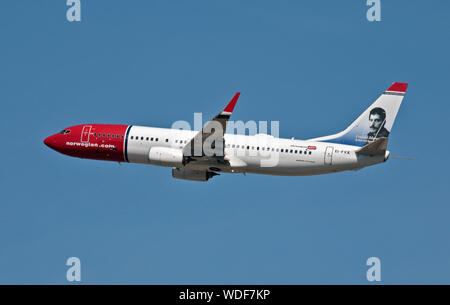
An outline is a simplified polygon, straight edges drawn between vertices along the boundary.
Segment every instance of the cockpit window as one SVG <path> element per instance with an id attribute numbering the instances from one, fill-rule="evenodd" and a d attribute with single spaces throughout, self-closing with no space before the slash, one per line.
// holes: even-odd
<path id="1" fill-rule="evenodd" d="M 67 134 L 71 132 L 70 130 L 66 129 L 63 130 L 59 133 L 62 134 Z"/>

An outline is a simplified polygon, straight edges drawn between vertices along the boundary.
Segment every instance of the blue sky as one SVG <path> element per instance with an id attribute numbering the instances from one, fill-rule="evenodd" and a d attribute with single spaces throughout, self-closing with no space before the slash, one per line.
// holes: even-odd
<path id="1" fill-rule="evenodd" d="M 449 1 L 382 1 L 382 22 L 367 22 L 365 1 L 196 1 L 116 1 L 82 0 L 82 23 L 67 22 L 65 1 L 4 0 L 0 4 L 0 95 L 3 132 L 0 215 L 0 283 L 67 283 L 65 260 L 73 255 L 82 259 L 82 283 L 257 283 L 261 284 L 334 283 L 366 283 L 367 258 L 374 256 L 381 258 L 382 283 L 450 283 L 450 264 L 448 180 L 448 102 L 450 38 Z M 58 154 L 42 144 L 45 137 L 69 126 L 84 123 L 112 123 L 170 127 L 175 120 L 193 120 L 193 112 L 202 112 L 205 119 L 217 114 L 237 90 L 243 92 L 231 119 L 240 120 L 280 120 L 280 136 L 306 139 L 341 131 L 396 80 L 410 84 L 392 132 L 389 147 L 392 154 L 413 157 L 415 161 L 395 160 L 356 172 L 310 177 L 277 177 L 253 175 L 221 175 L 206 183 L 173 180 L 169 168 L 76 159 Z"/>

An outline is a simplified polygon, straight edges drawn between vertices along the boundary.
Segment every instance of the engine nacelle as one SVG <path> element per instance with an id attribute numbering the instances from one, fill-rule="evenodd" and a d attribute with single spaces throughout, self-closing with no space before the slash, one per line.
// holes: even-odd
<path id="1" fill-rule="evenodd" d="M 206 181 L 218 174 L 214 172 L 210 172 L 205 170 L 195 170 L 179 168 L 173 168 L 172 171 L 172 176 L 177 179 L 189 180 L 196 181 Z"/>
<path id="2" fill-rule="evenodd" d="M 163 166 L 176 167 L 181 167 L 183 160 L 183 154 L 182 150 L 178 149 L 171 148 L 165 147 L 151 147 L 149 154 L 149 162 L 155 165 Z"/>

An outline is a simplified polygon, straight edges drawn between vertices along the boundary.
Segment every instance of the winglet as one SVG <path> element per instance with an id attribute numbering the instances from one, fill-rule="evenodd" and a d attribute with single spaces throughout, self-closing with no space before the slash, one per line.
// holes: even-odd
<path id="1" fill-rule="evenodd" d="M 237 92 L 228 104 L 223 111 L 223 112 L 231 114 L 232 113 L 235 106 L 240 95 L 240 92 Z"/>

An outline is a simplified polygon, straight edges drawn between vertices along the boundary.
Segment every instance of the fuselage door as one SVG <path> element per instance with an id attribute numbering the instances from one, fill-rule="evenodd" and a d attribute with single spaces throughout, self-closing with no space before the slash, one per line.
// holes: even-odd
<path id="1" fill-rule="evenodd" d="M 89 137 L 92 126 L 88 125 L 84 125 L 86 126 L 83 126 L 83 128 L 81 136 L 81 142 L 89 142 Z"/>
<path id="2" fill-rule="evenodd" d="M 330 146 L 329 145 L 326 149 L 324 159 L 324 164 L 327 165 L 332 165 L 332 160 L 333 152 L 334 148 Z"/>

